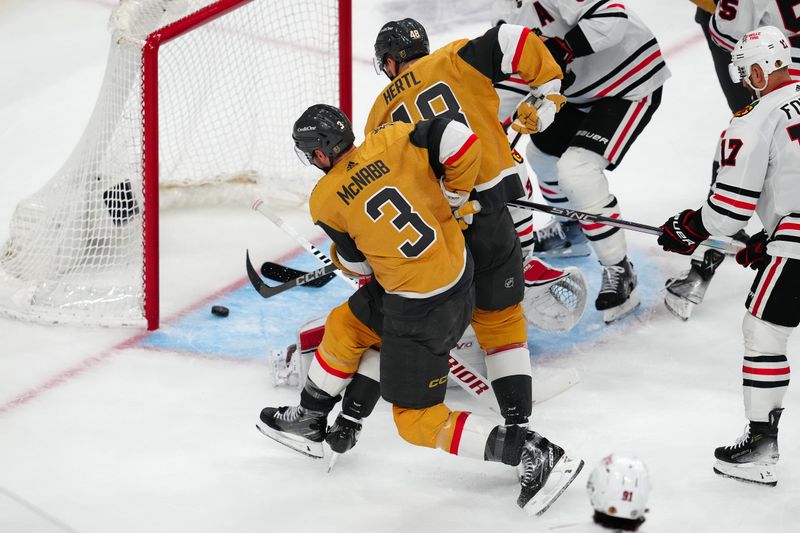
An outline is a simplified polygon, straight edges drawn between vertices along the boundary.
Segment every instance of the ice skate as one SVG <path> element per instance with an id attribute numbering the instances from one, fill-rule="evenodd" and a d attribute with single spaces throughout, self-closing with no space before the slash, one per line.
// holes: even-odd
<path id="1" fill-rule="evenodd" d="M 333 424 L 328 428 L 325 440 L 331 448 L 331 457 L 328 468 L 328 473 L 332 470 L 339 456 L 353 448 L 357 442 L 362 426 L 360 422 L 340 412 Z"/>
<path id="2" fill-rule="evenodd" d="M 538 516 L 545 512 L 566 489 L 578 475 L 584 464 L 583 460 L 569 458 L 561 448 L 535 432 L 529 432 L 524 446 L 520 463 L 518 468 L 521 490 L 517 503 L 528 515 Z"/>
<path id="3" fill-rule="evenodd" d="M 571 221 L 562 223 L 554 219 L 542 228 L 534 232 L 533 241 L 534 239 L 533 254 L 541 258 L 564 258 L 589 256 L 591 252 L 588 242 L 577 221 Z"/>
<path id="4" fill-rule="evenodd" d="M 750 422 L 742 436 L 738 439 L 734 445 L 716 448 L 714 455 L 717 460 L 713 471 L 722 476 L 731 478 L 746 482 L 771 486 L 775 486 L 778 482 L 777 467 L 779 452 L 777 439 L 778 423 L 783 409 L 775 409 L 769 413 L 769 422 Z"/>
<path id="5" fill-rule="evenodd" d="M 267 407 L 261 411 L 260 419 L 256 424 L 257 429 L 266 436 L 288 447 L 305 455 L 315 458 L 322 458 L 324 454 L 322 444 L 325 438 L 325 430 L 327 419 L 325 412 L 309 411 L 300 406 L 285 406 L 277 408 Z"/>
<path id="6" fill-rule="evenodd" d="M 724 253 L 710 249 L 705 252 L 702 260 L 691 259 L 691 269 L 678 276 L 667 280 L 666 285 L 665 305 L 674 315 L 684 321 L 690 317 L 694 307 L 702 302 L 707 289 L 716 270 L 723 261 L 725 257 Z"/>
<path id="7" fill-rule="evenodd" d="M 626 316 L 635 310 L 640 304 L 640 299 L 635 290 L 637 283 L 637 278 L 632 263 L 626 258 L 614 265 L 603 266 L 602 283 L 595 305 L 596 309 L 603 312 L 604 323 L 608 324 Z"/>

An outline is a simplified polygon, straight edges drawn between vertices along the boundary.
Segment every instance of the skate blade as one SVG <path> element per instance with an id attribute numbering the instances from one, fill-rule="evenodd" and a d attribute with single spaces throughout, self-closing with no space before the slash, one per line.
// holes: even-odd
<path id="1" fill-rule="evenodd" d="M 584 461 L 580 459 L 571 459 L 565 453 L 556 464 L 547 479 L 544 486 L 521 508 L 530 516 L 540 516 L 559 498 L 579 474 L 584 465 Z"/>
<path id="2" fill-rule="evenodd" d="M 687 321 L 691 315 L 695 304 L 684 298 L 675 295 L 669 292 L 665 294 L 664 302 L 667 309 L 676 317 L 683 321 Z"/>
<path id="3" fill-rule="evenodd" d="M 335 465 L 337 461 L 340 454 L 332 451 L 331 454 L 330 459 L 327 470 L 327 473 L 330 473 Z"/>
<path id="4" fill-rule="evenodd" d="M 713 469 L 715 473 L 721 476 L 743 482 L 775 487 L 778 481 L 776 465 L 772 464 L 759 463 L 755 463 L 749 466 L 744 466 L 740 464 L 732 464 L 723 462 L 718 460 Z"/>
<path id="5" fill-rule="evenodd" d="M 603 319 L 606 324 L 610 324 L 627 316 L 637 309 L 640 304 L 640 299 L 637 292 L 634 290 L 626 301 L 620 305 L 609 309 L 603 310 Z"/>
<path id="6" fill-rule="evenodd" d="M 574 244 L 568 247 L 563 247 L 542 251 L 537 251 L 534 245 L 533 255 L 539 258 L 561 258 L 584 257 L 591 255 L 591 247 L 586 243 L 582 243 L 578 244 Z"/>
<path id="7" fill-rule="evenodd" d="M 309 457 L 319 459 L 324 457 L 324 450 L 321 442 L 314 442 L 302 437 L 297 436 L 277 431 L 260 421 L 256 423 L 256 428 L 264 435 L 283 445 Z"/>

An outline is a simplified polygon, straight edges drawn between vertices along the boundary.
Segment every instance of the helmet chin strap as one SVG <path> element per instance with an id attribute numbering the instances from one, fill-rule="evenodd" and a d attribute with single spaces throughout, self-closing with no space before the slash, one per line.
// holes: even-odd
<path id="1" fill-rule="evenodd" d="M 755 93 L 757 98 L 761 98 L 761 93 L 767 86 L 769 82 L 769 74 L 765 72 L 764 73 L 765 80 L 763 86 L 759 88 L 755 87 L 752 83 L 750 79 L 750 75 L 752 71 L 748 73 L 746 80 L 747 84 Z"/>

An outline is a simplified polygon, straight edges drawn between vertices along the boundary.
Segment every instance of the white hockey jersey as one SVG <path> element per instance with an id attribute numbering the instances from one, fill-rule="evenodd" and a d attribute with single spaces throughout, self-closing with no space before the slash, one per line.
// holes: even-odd
<path id="1" fill-rule="evenodd" d="M 729 52 L 733 50 L 739 39 L 748 32 L 762 26 L 768 25 L 776 27 L 786 35 L 792 47 L 792 54 L 793 66 L 788 69 L 791 76 L 796 79 L 800 79 L 800 15 L 799 2 L 792 0 L 720 0 L 717 4 L 715 12 L 709 22 L 709 32 L 715 44 Z"/>
<path id="2" fill-rule="evenodd" d="M 581 104 L 588 103 L 604 97 L 617 97 L 635 101 L 647 96 L 663 85 L 670 75 L 657 41 L 653 34 L 637 16 L 619 0 L 525 0 L 518 9 L 515 1 L 499 0 L 493 8 L 494 24 L 501 20 L 539 30 L 545 36 L 563 38 L 573 50 L 575 57 L 568 67 L 575 75 L 575 82 L 563 92 L 570 103 Z M 511 91 L 527 88 L 515 85 L 512 77 L 500 87 Z M 502 14 L 504 2 L 508 10 Z"/>
<path id="3" fill-rule="evenodd" d="M 800 82 L 791 82 L 771 92 L 735 114 L 720 140 L 715 158 L 719 165 L 711 193 L 702 209 L 702 222 L 711 235 L 731 235 L 745 227 L 752 214 L 757 213 L 771 240 L 767 247 L 770 255 L 800 259 Z"/>

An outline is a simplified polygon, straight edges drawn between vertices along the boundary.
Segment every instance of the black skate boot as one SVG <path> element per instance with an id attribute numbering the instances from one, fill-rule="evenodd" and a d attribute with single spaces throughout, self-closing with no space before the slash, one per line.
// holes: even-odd
<path id="1" fill-rule="evenodd" d="M 529 431 L 526 439 L 518 468 L 521 490 L 517 503 L 527 514 L 538 516 L 545 512 L 566 489 L 579 473 L 583 466 L 583 460 L 569 458 L 561 448 L 535 432 Z"/>
<path id="2" fill-rule="evenodd" d="M 322 458 L 324 454 L 322 444 L 325 438 L 325 431 L 327 420 L 327 414 L 322 412 L 306 410 L 301 406 L 285 406 L 277 408 L 267 407 L 260 412 L 260 419 L 256 424 L 257 430 L 276 441 L 305 455 L 315 458 Z"/>
<path id="3" fill-rule="evenodd" d="M 345 415 L 340 413 L 333 424 L 328 428 L 325 440 L 328 444 L 333 452 L 341 454 L 347 452 L 355 446 L 362 428 L 362 424 L 354 419 Z"/>
<path id="4" fill-rule="evenodd" d="M 691 269 L 678 276 L 668 279 L 666 285 L 665 305 L 674 315 L 684 321 L 688 320 L 694 307 L 702 303 L 705 293 L 716 270 L 723 261 L 725 257 L 724 253 L 711 249 L 705 251 L 703 260 L 691 259 Z"/>
<path id="5" fill-rule="evenodd" d="M 750 422 L 744 433 L 734 445 L 716 448 L 714 454 L 717 461 L 714 467 L 714 472 L 720 475 L 742 481 L 772 486 L 777 484 L 778 478 L 776 469 L 779 456 L 777 437 L 779 420 L 783 409 L 774 409 L 769 414 L 769 422 Z"/>
<path id="6" fill-rule="evenodd" d="M 337 417 L 333 425 L 328 428 L 325 440 L 331 448 L 331 455 L 328 469 L 328 473 L 332 470 L 337 460 L 339 455 L 348 451 L 354 447 L 357 442 L 362 426 L 360 421 L 341 413 Z"/>
<path id="7" fill-rule="evenodd" d="M 606 324 L 613 322 L 628 315 L 640 305 L 639 297 L 635 290 L 637 283 L 637 278 L 631 263 L 627 257 L 615 265 L 603 266 L 602 283 L 595 305 L 596 309 L 603 312 L 603 317 Z"/>
<path id="8" fill-rule="evenodd" d="M 560 222 L 556 219 L 534 232 L 533 254 L 540 258 L 563 258 L 588 256 L 591 252 L 588 242 L 577 221 Z"/>

